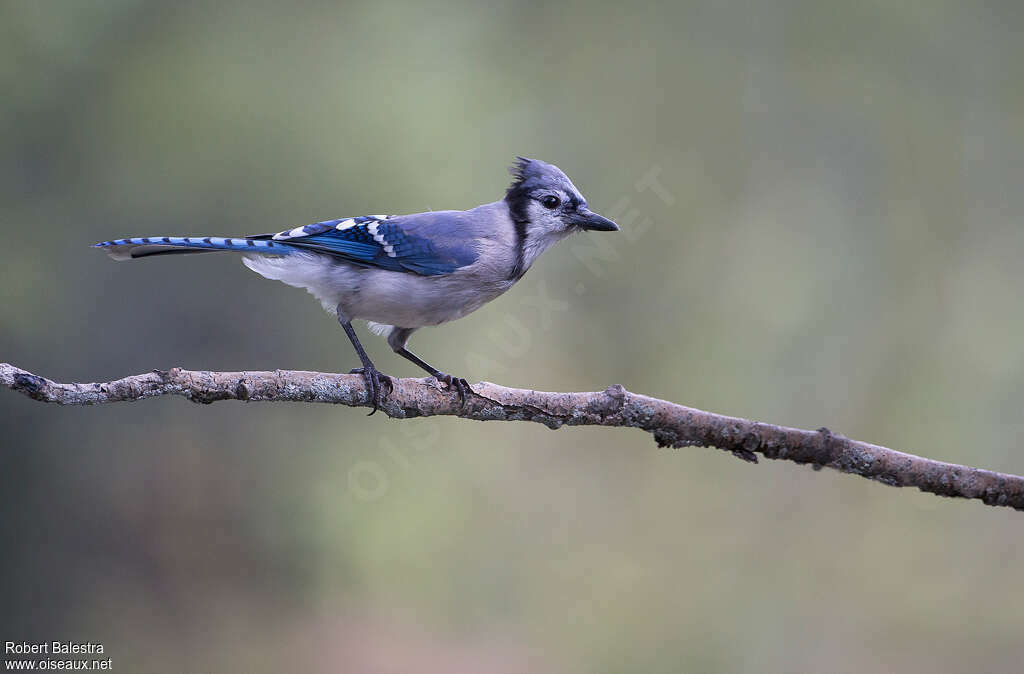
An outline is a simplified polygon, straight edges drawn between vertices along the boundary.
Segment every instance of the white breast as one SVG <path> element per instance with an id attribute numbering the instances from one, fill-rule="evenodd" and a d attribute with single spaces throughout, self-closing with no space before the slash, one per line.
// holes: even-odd
<path id="1" fill-rule="evenodd" d="M 245 256 L 243 264 L 265 277 L 306 289 L 317 298 L 328 312 L 334 314 L 339 304 L 350 319 L 363 319 L 377 323 L 412 328 L 436 325 L 463 317 L 505 292 L 514 283 L 507 280 L 505 271 L 476 264 L 448 275 L 430 276 L 357 267 L 317 254 L 297 253 L 286 256 L 270 257 L 258 255 Z"/>

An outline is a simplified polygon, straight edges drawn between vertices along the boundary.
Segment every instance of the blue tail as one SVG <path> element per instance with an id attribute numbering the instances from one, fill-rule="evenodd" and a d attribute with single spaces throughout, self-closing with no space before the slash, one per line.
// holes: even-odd
<path id="1" fill-rule="evenodd" d="M 296 248 L 283 242 L 270 240 L 270 234 L 257 237 L 223 237 L 207 236 L 182 237 L 170 236 L 125 238 L 97 243 L 93 247 L 105 249 L 115 260 L 124 260 L 156 255 L 194 253 L 217 251 L 234 251 L 281 255 L 296 252 Z"/>

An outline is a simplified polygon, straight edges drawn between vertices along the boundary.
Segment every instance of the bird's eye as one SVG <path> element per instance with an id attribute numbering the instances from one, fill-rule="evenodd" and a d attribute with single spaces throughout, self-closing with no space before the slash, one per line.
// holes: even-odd
<path id="1" fill-rule="evenodd" d="M 557 196 L 549 195 L 542 198 L 541 202 L 544 207 L 548 209 L 553 209 L 559 206 L 561 202 Z"/>

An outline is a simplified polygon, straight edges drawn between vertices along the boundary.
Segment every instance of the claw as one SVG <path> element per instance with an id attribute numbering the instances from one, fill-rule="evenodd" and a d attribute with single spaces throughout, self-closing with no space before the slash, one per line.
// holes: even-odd
<path id="1" fill-rule="evenodd" d="M 460 407 L 464 408 L 466 403 L 467 393 L 473 391 L 466 379 L 456 377 L 442 372 L 438 372 L 433 375 L 438 381 L 443 383 L 450 389 L 454 389 L 458 391 L 460 398 Z"/>
<path id="2" fill-rule="evenodd" d="M 349 374 L 362 374 L 366 382 L 369 391 L 368 402 L 372 401 L 372 411 L 366 416 L 372 416 L 380 407 L 387 394 L 384 392 L 385 384 L 388 389 L 393 390 L 393 384 L 390 377 L 371 367 L 367 368 L 357 368 L 350 370 Z"/>

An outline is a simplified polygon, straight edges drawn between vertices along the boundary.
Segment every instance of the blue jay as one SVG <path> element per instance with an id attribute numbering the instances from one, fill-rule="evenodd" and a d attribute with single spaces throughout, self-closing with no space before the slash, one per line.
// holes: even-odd
<path id="1" fill-rule="evenodd" d="M 458 392 L 464 405 L 469 385 L 466 380 L 441 372 L 405 348 L 414 330 L 447 322 L 467 315 L 510 289 L 549 246 L 578 230 L 618 231 L 618 224 L 589 210 L 583 195 L 558 167 L 541 161 L 519 157 L 510 170 L 514 178 L 503 199 L 465 211 L 442 211 L 400 215 L 374 215 L 323 221 L 276 233 L 237 237 L 205 236 L 159 236 L 118 239 L 94 244 L 119 261 L 157 255 L 225 251 L 242 252 L 244 265 L 265 277 L 308 290 L 340 322 L 363 365 L 351 372 L 364 375 L 375 413 L 391 380 L 376 369 L 364 350 L 350 322 L 355 319 L 367 319 L 371 330 L 385 337 L 393 350 Z"/>

